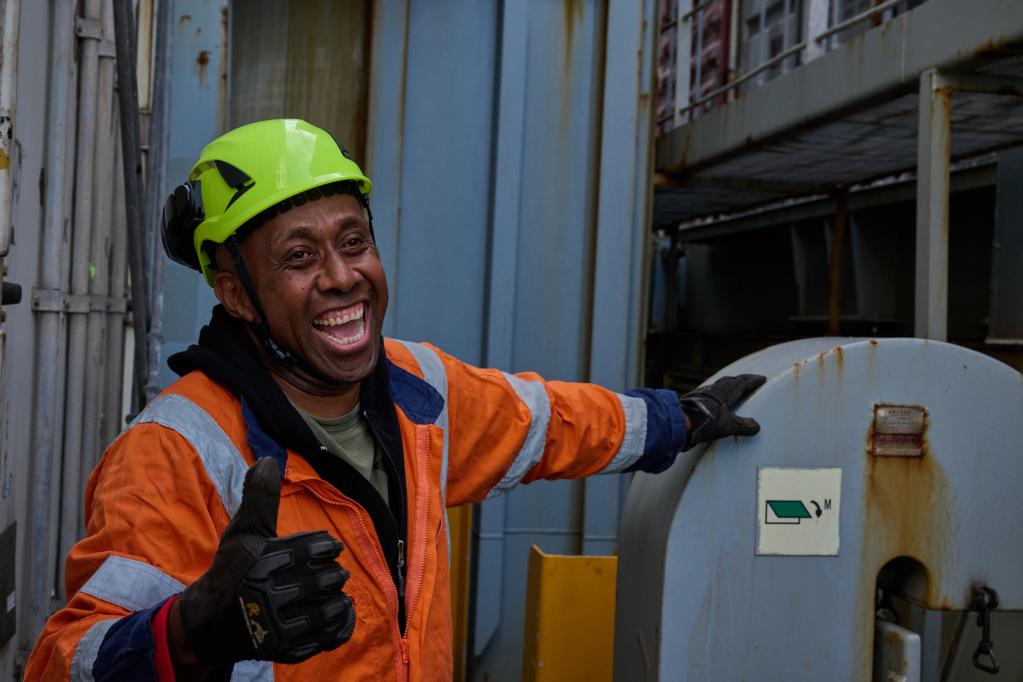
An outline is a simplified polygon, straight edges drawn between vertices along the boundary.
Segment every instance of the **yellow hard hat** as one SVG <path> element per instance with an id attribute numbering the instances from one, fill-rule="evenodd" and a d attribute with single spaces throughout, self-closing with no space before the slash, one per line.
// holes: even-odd
<path id="1" fill-rule="evenodd" d="M 365 202 L 371 193 L 371 182 L 330 133 L 299 119 L 272 119 L 241 126 L 215 139 L 204 148 L 189 174 L 188 181 L 176 188 L 167 200 L 163 217 L 163 241 L 168 254 L 175 261 L 201 272 L 212 286 L 215 270 L 203 245 L 207 242 L 222 244 L 252 218 L 283 200 L 338 182 L 353 182 Z"/>

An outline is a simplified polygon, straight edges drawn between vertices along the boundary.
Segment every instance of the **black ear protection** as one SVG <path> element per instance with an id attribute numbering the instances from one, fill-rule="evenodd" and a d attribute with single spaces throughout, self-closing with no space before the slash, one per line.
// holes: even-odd
<path id="1" fill-rule="evenodd" d="M 194 233 L 205 217 L 200 180 L 184 182 L 172 192 L 165 203 L 162 219 L 162 238 L 165 250 L 171 259 L 194 270 L 201 270 L 198 256 L 194 244 Z"/>

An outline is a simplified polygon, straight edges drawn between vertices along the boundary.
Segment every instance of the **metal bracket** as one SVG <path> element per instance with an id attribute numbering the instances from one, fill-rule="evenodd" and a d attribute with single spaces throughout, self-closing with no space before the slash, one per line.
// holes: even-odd
<path id="1" fill-rule="evenodd" d="M 63 312 L 65 308 L 64 292 L 53 289 L 46 289 L 32 288 L 32 310 L 43 312 Z"/>
<path id="2" fill-rule="evenodd" d="M 65 294 L 65 312 L 80 314 L 89 312 L 91 303 L 89 295 L 81 295 Z"/>
<path id="3" fill-rule="evenodd" d="M 110 40 L 100 40 L 98 48 L 98 57 L 111 59 L 116 58 L 116 47 L 114 41 Z"/>
<path id="4" fill-rule="evenodd" d="M 79 17 L 76 21 L 75 30 L 76 36 L 81 39 L 89 39 L 98 41 L 102 41 L 102 28 L 101 23 L 98 19 L 94 19 L 83 17 Z"/>
<path id="5" fill-rule="evenodd" d="M 107 312 L 124 314 L 128 312 L 129 308 L 129 301 L 127 298 L 119 297 L 99 297 L 105 301 L 106 310 Z"/>
<path id="6" fill-rule="evenodd" d="M 74 295 L 58 290 L 33 288 L 32 293 L 32 309 L 41 312 L 62 312 L 72 314 L 84 314 L 93 312 L 126 313 L 130 306 L 128 298 L 104 296 L 99 294 L 90 294 Z"/>
<path id="7" fill-rule="evenodd" d="M 1023 96 L 1023 78 L 975 73 L 950 74 L 941 73 L 943 80 L 955 90 L 959 92 L 979 93 L 1015 96 Z"/>

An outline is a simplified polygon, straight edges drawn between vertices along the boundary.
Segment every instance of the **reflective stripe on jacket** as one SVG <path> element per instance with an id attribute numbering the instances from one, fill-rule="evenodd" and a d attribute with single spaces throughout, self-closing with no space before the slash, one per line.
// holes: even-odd
<path id="1" fill-rule="evenodd" d="M 515 375 L 469 366 L 427 345 L 387 340 L 384 346 L 391 369 L 390 396 L 396 409 L 404 458 L 408 526 L 404 637 L 398 626 L 398 594 L 371 519 L 365 510 L 317 475 L 306 459 L 288 450 L 285 456 L 278 535 L 323 528 L 345 543 L 340 562 L 352 575 L 345 589 L 354 601 L 358 621 L 352 639 L 340 648 L 288 667 L 250 661 L 235 665 L 232 680 L 322 680 L 347 679 L 450 680 L 452 675 L 451 621 L 445 507 L 474 502 L 540 478 L 571 478 L 624 471 L 648 460 L 660 468 L 680 450 L 685 436 L 674 392 L 642 390 L 623 395 L 593 385 L 543 380 L 533 373 Z M 239 504 L 245 471 L 254 462 L 260 439 L 269 440 L 244 413 L 241 398 L 197 370 L 174 383 L 150 404 L 106 452 L 89 480 L 86 498 L 86 536 L 68 554 L 66 570 L 67 606 L 50 617 L 25 670 L 27 680 L 153 679 L 150 620 L 166 599 L 182 590 L 209 567 L 221 533 Z"/>

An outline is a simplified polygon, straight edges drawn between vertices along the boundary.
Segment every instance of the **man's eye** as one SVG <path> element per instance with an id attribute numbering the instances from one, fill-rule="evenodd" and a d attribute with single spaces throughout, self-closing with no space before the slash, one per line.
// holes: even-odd
<path id="1" fill-rule="evenodd" d="M 291 252 L 286 259 L 290 262 L 299 262 L 305 260 L 309 257 L 310 254 L 307 250 L 302 249 Z"/>
<path id="2" fill-rule="evenodd" d="M 358 249 L 364 246 L 368 243 L 364 237 L 360 236 L 353 236 L 344 241 L 344 247 L 349 250 Z"/>

